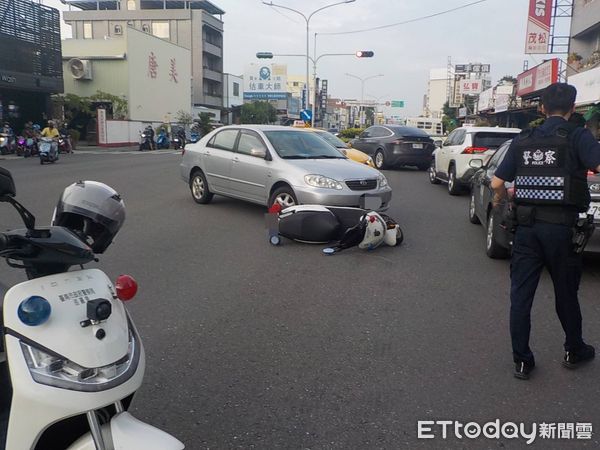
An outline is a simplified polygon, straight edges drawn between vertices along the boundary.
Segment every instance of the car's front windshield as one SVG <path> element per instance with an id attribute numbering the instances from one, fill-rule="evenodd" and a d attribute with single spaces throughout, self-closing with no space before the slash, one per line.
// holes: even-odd
<path id="1" fill-rule="evenodd" d="M 277 131 L 268 131 L 264 132 L 273 147 L 279 156 L 284 159 L 346 159 L 338 150 L 315 134 L 315 133 L 297 130 L 279 130 Z"/>
<path id="2" fill-rule="evenodd" d="M 343 148 L 343 149 L 347 148 L 347 147 L 346 143 L 334 135 L 329 132 L 316 132 L 318 136 L 325 140 L 332 145 L 339 149 L 339 148 Z"/>

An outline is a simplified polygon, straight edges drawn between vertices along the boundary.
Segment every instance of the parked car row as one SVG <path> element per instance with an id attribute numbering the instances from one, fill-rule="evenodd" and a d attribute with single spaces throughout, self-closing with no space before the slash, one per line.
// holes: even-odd
<path id="1" fill-rule="evenodd" d="M 429 172 L 429 179 L 432 184 L 447 183 L 449 195 L 457 195 L 468 188 L 470 192 L 468 215 L 469 221 L 474 224 L 481 224 L 485 230 L 485 244 L 486 254 L 491 258 L 506 258 L 510 255 L 513 238 L 512 232 L 503 222 L 503 217 L 507 216 L 511 200 L 514 195 L 514 185 L 511 181 L 505 183 L 509 199 L 498 207 L 493 208 L 493 199 L 494 193 L 490 186 L 492 178 L 508 152 L 512 139 L 521 131 L 517 129 L 499 128 L 465 127 L 453 131 L 448 137 L 444 146 L 434 152 L 432 166 Z M 591 199 L 590 207 L 587 214 L 593 215 L 595 224 L 600 227 L 600 175 L 588 171 L 588 183 Z M 600 251 L 600 233 L 596 233 L 586 247 L 587 251 Z"/>

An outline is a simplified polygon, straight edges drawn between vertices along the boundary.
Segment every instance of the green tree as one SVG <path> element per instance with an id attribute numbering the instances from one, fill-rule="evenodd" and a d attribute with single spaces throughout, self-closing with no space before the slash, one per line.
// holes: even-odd
<path id="1" fill-rule="evenodd" d="M 185 111 L 181 110 L 178 110 L 175 116 L 175 121 L 180 124 L 185 128 L 190 125 L 193 121 L 193 116 L 189 113 Z"/>
<path id="2" fill-rule="evenodd" d="M 199 119 L 197 123 L 198 123 L 198 127 L 202 136 L 203 136 L 210 132 L 212 128 L 211 121 L 211 114 L 206 112 L 202 112 L 198 114 Z"/>
<path id="3" fill-rule="evenodd" d="M 456 110 L 450 107 L 448 102 L 446 102 L 443 107 L 443 113 L 442 122 L 444 131 L 449 133 L 457 127 L 458 123 L 456 119 Z"/>
<path id="4" fill-rule="evenodd" d="M 517 79 L 514 77 L 510 75 L 504 75 L 499 81 L 500 83 L 505 82 L 515 84 L 517 84 Z"/>
<path id="5" fill-rule="evenodd" d="M 123 120 L 128 118 L 128 103 L 127 99 L 122 97 L 118 96 L 98 90 L 95 94 L 89 97 L 90 103 L 103 103 L 110 104 L 112 110 L 112 114 L 113 118 L 119 120 Z"/>
<path id="6" fill-rule="evenodd" d="M 273 123 L 277 120 L 276 109 L 269 102 L 257 101 L 258 102 L 247 103 L 241 106 L 241 124 L 268 124 Z"/>

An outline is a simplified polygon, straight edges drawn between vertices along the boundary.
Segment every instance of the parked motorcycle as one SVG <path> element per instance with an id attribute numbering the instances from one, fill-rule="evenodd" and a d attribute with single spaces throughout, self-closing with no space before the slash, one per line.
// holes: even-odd
<path id="1" fill-rule="evenodd" d="M 177 150 L 185 147 L 186 141 L 186 137 L 184 129 L 179 127 L 173 130 L 172 148 Z"/>
<path id="2" fill-rule="evenodd" d="M 16 147 L 16 141 L 14 135 L 7 133 L 0 133 L 0 154 L 4 155 L 9 154 L 15 153 Z"/>
<path id="3" fill-rule="evenodd" d="M 156 141 L 156 145 L 158 149 L 168 149 L 170 146 L 170 141 L 166 131 L 162 130 L 158 133 Z"/>
<path id="4" fill-rule="evenodd" d="M 17 139 L 17 145 L 16 152 L 17 156 L 24 156 L 26 151 L 26 138 L 22 136 L 18 136 Z"/>
<path id="5" fill-rule="evenodd" d="M 153 144 L 152 137 L 151 133 L 147 130 L 145 130 L 140 133 L 140 140 L 139 151 L 150 150 L 154 149 L 153 148 Z"/>
<path id="6" fill-rule="evenodd" d="M 199 141 L 200 140 L 200 136 L 199 132 L 192 130 L 190 133 L 190 141 L 191 143 L 195 143 Z"/>
<path id="7" fill-rule="evenodd" d="M 58 145 L 56 141 L 51 138 L 41 137 L 39 143 L 39 152 L 40 164 L 44 164 L 46 162 L 54 163 L 59 159 L 58 150 Z"/>
<path id="8" fill-rule="evenodd" d="M 35 217 L 15 199 L 15 186 L 10 172 L 0 167 L 0 202 L 10 203 L 19 213 L 26 228 L 0 233 L 0 254 L 11 267 L 24 269 L 29 279 L 8 289 L 2 305 L 3 333 L 0 342 L 0 448 L 15 450 L 65 449 L 70 450 L 179 450 L 185 447 L 180 441 L 160 430 L 135 418 L 127 410 L 134 394 L 141 385 L 145 368 L 144 350 L 137 330 L 123 303 L 136 295 L 137 284 L 129 275 L 120 276 L 115 284 L 99 269 L 68 270 L 74 266 L 80 266 L 98 259 L 94 256 L 105 251 L 125 220 L 124 205 L 117 193 L 102 183 L 81 181 L 66 188 L 59 201 L 50 227 L 35 227 Z"/>
<path id="9" fill-rule="evenodd" d="M 58 149 L 59 153 L 72 153 L 71 141 L 69 136 L 65 134 L 61 134 L 58 140 Z"/>

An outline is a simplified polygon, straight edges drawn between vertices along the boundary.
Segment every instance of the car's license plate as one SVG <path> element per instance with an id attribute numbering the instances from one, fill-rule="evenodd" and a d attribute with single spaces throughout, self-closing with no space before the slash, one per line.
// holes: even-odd
<path id="1" fill-rule="evenodd" d="M 594 216 L 594 220 L 600 220 L 600 203 L 591 203 L 587 213 L 588 215 L 592 215 Z"/>
<path id="2" fill-rule="evenodd" d="M 421 143 L 413 143 L 412 146 L 414 149 L 421 149 L 423 148 L 423 144 Z"/>

